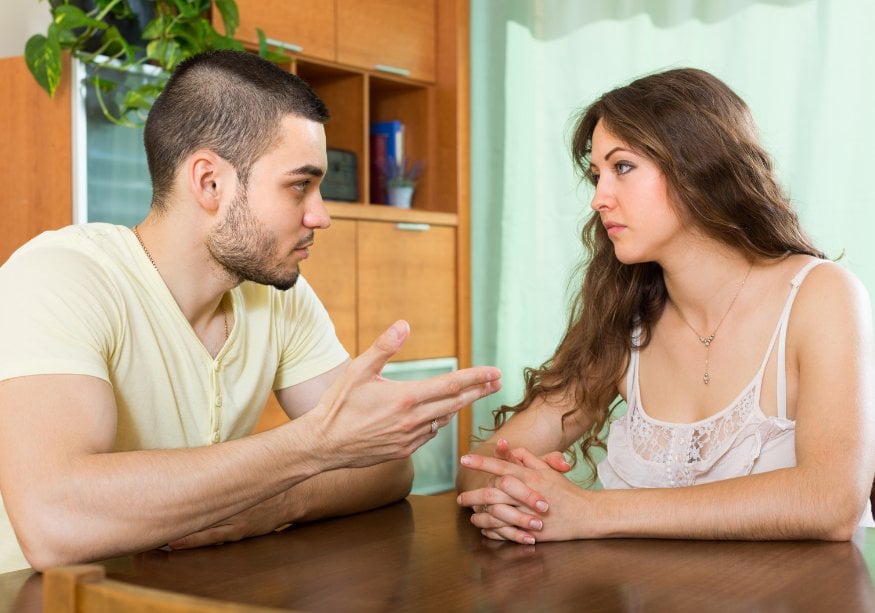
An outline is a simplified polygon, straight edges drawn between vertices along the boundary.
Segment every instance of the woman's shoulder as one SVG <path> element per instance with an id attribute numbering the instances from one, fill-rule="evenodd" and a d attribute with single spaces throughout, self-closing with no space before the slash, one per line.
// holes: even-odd
<path id="1" fill-rule="evenodd" d="M 872 313 L 868 291 L 858 277 L 842 261 L 821 260 L 804 254 L 789 257 L 787 273 L 790 277 L 790 286 L 798 285 L 798 293 L 792 307 L 790 322 L 798 327 L 802 325 L 803 329 L 824 328 L 829 329 L 831 323 L 841 327 L 871 322 Z"/>
<path id="2" fill-rule="evenodd" d="M 774 260 L 761 262 L 756 265 L 764 271 L 767 282 L 775 287 L 785 286 L 789 288 L 795 285 L 800 287 L 800 293 L 805 289 L 807 294 L 838 290 L 866 293 L 866 289 L 858 278 L 852 271 L 847 263 L 841 260 L 835 260 L 820 258 L 804 254 L 792 254 Z"/>
<path id="3" fill-rule="evenodd" d="M 799 286 L 800 298 L 817 299 L 827 301 L 832 297 L 839 299 L 860 296 L 868 296 L 868 292 L 860 280 L 844 262 L 817 258 L 806 255 L 794 255 L 787 258 L 787 273 L 790 277 L 790 284 Z"/>

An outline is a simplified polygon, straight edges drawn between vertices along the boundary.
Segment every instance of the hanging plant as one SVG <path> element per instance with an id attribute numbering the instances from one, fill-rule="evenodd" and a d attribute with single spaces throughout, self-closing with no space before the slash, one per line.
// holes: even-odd
<path id="1" fill-rule="evenodd" d="M 170 74 L 181 61 L 193 55 L 212 49 L 243 49 L 243 44 L 232 38 L 240 21 L 236 0 L 50 0 L 51 21 L 45 34 L 32 35 L 25 45 L 25 59 L 28 67 L 38 84 L 52 96 L 61 80 L 62 53 L 66 51 L 92 68 L 91 75 L 86 80 L 93 89 L 103 114 L 113 123 L 124 126 L 141 126 Z M 101 70 L 108 68 L 135 73 L 144 66 L 157 66 L 157 75 L 146 83 L 131 85 L 101 76 Z M 289 58 L 267 45 L 264 33 L 259 29 L 259 55 L 272 61 L 287 62 Z M 213 8 L 219 12 L 226 34 L 220 34 L 209 19 Z"/>

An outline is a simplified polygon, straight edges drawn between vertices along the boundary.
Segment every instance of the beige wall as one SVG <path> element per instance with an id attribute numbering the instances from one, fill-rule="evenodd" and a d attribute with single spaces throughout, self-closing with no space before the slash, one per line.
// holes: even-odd
<path id="1" fill-rule="evenodd" d="M 45 0 L 0 0 L 0 57 L 23 56 L 25 43 L 31 35 L 45 31 L 50 20 L 49 3 Z"/>

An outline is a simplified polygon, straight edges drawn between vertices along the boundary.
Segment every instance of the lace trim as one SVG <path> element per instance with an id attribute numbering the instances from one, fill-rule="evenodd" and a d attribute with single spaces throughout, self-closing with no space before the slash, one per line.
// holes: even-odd
<path id="1" fill-rule="evenodd" d="M 695 481 L 696 465 L 709 462 L 720 457 L 733 442 L 757 406 L 755 400 L 758 386 L 752 385 L 731 408 L 709 420 L 692 424 L 660 424 L 648 418 L 637 406 L 632 408 L 629 430 L 629 435 L 634 450 L 644 460 L 663 465 L 668 483 L 672 486 L 692 485 Z"/>

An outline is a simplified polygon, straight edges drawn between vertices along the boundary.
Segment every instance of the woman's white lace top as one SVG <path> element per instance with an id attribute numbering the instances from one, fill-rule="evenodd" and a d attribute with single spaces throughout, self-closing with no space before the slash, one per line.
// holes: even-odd
<path id="1" fill-rule="evenodd" d="M 693 423 L 670 423 L 650 418 L 642 405 L 638 374 L 639 351 L 632 350 L 627 377 L 627 414 L 611 424 L 607 441 L 607 457 L 598 465 L 598 475 L 604 489 L 675 487 L 704 483 L 795 466 L 795 422 L 786 418 L 786 371 L 785 358 L 786 336 L 791 307 L 800 286 L 809 270 L 825 260 L 813 260 L 799 271 L 790 282 L 790 292 L 760 368 L 753 379 L 727 407 L 709 418 Z M 760 392 L 766 365 L 777 343 L 777 416 L 766 416 L 760 408 Z M 871 510 L 867 509 L 860 524 L 873 525 Z"/>

